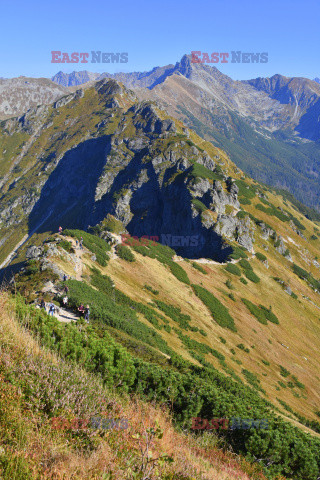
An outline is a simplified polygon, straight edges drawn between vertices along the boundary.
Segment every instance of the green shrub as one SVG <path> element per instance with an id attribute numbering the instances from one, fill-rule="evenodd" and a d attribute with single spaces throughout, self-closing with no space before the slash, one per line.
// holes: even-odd
<path id="1" fill-rule="evenodd" d="M 242 277 L 241 276 L 240 281 L 245 285 L 249 284 L 248 283 L 246 279 Z"/>
<path id="2" fill-rule="evenodd" d="M 253 373 L 245 369 L 242 369 L 242 374 L 244 375 L 248 382 L 250 384 L 255 388 L 259 390 L 263 391 L 260 386 L 260 381 L 257 376 Z"/>
<path id="3" fill-rule="evenodd" d="M 269 309 L 260 304 L 259 307 L 263 312 L 264 315 L 267 320 L 275 324 L 279 324 L 279 321 L 275 314 L 272 312 L 272 308 L 270 305 Z"/>
<path id="4" fill-rule="evenodd" d="M 297 386 L 299 388 L 304 390 L 305 389 L 305 385 L 300 382 L 297 378 L 296 376 L 292 375 L 292 378 L 294 382 L 295 386 Z"/>
<path id="5" fill-rule="evenodd" d="M 279 364 L 280 370 L 280 375 L 284 377 L 288 377 L 290 374 L 290 372 L 284 367 L 280 365 Z"/>
<path id="6" fill-rule="evenodd" d="M 278 384 L 283 388 L 287 388 L 287 386 L 284 382 L 280 381 L 278 381 Z"/>
<path id="7" fill-rule="evenodd" d="M 155 300 L 155 304 L 159 309 L 180 326 L 180 328 L 187 330 L 192 328 L 190 326 L 191 318 L 189 315 L 181 313 L 180 307 L 176 307 L 159 300 Z"/>
<path id="8" fill-rule="evenodd" d="M 229 262 L 225 268 L 225 269 L 227 272 L 237 276 L 241 276 L 241 271 L 237 266 L 237 265 L 230 263 Z"/>
<path id="9" fill-rule="evenodd" d="M 250 349 L 246 347 L 241 343 L 237 345 L 237 349 L 238 348 L 246 352 L 246 353 L 250 353 Z"/>
<path id="10" fill-rule="evenodd" d="M 246 277 L 251 281 L 254 283 L 258 283 L 260 282 L 260 278 L 251 270 L 246 270 L 245 273 Z"/>
<path id="11" fill-rule="evenodd" d="M 267 257 L 263 254 L 259 252 L 255 252 L 257 253 L 255 255 L 257 259 L 263 262 L 267 260 Z"/>
<path id="12" fill-rule="evenodd" d="M 246 218 L 245 217 L 249 214 L 243 210 L 239 210 L 241 211 L 237 212 L 236 217 L 240 219 Z"/>
<path id="13" fill-rule="evenodd" d="M 75 253 L 75 251 L 73 247 L 72 246 L 71 242 L 70 242 L 66 240 L 61 240 L 58 245 L 68 252 L 69 253 Z"/>
<path id="14" fill-rule="evenodd" d="M 272 323 L 279 324 L 279 321 L 275 314 L 272 312 L 271 307 L 269 309 L 261 305 L 257 306 L 248 300 L 244 298 L 241 299 L 246 306 L 250 312 L 252 314 L 256 317 L 259 322 L 265 325 L 266 325 L 268 320 L 272 322 Z"/>
<path id="15" fill-rule="evenodd" d="M 262 363 L 267 366 L 270 366 L 270 362 L 266 360 L 262 359 Z"/>
<path id="16" fill-rule="evenodd" d="M 204 274 L 207 274 L 208 273 L 202 266 L 195 262 L 192 262 L 192 266 L 199 271 Z"/>
<path id="17" fill-rule="evenodd" d="M 180 265 L 173 261 L 170 261 L 169 263 L 169 267 L 172 274 L 180 281 L 188 285 L 190 285 L 190 281 L 186 272 Z"/>
<path id="18" fill-rule="evenodd" d="M 236 182 L 235 182 L 239 189 L 238 195 L 240 196 L 238 197 L 243 197 L 248 200 L 253 199 L 256 195 L 255 191 L 251 186 L 247 184 L 242 180 L 236 180 Z M 240 199 L 240 203 L 243 203 L 243 201 L 244 200 Z"/>
<path id="19" fill-rule="evenodd" d="M 234 288 L 234 287 L 231 281 L 229 279 L 226 281 L 226 285 L 229 289 L 233 290 Z"/>
<path id="20" fill-rule="evenodd" d="M 158 295 L 159 293 L 159 291 L 154 289 L 150 286 L 146 284 L 144 285 L 144 289 L 145 289 L 149 291 L 155 295 Z"/>
<path id="21" fill-rule="evenodd" d="M 251 205 L 251 201 L 247 198 L 243 197 L 239 197 L 239 201 L 241 205 Z"/>
<path id="22" fill-rule="evenodd" d="M 214 320 L 221 326 L 229 329 L 235 332 L 237 331 L 233 319 L 229 313 L 228 309 L 210 292 L 204 288 L 198 285 L 191 285 L 195 293 L 200 299 L 207 307 L 210 311 Z"/>
<path id="23" fill-rule="evenodd" d="M 304 280 L 315 290 L 320 290 L 320 281 L 314 278 L 312 275 L 302 268 L 295 264 L 293 264 L 292 268 L 294 273 L 300 278 Z"/>
<path id="24" fill-rule="evenodd" d="M 131 251 L 127 246 L 120 244 L 116 246 L 116 252 L 119 257 L 124 260 L 128 262 L 133 262 L 135 261 L 135 257 Z"/>
<path id="25" fill-rule="evenodd" d="M 219 338 L 221 342 L 221 343 L 226 344 L 226 342 L 227 344 L 226 339 L 224 339 L 224 338 L 220 336 Z"/>
<path id="26" fill-rule="evenodd" d="M 245 271 L 251 271 L 252 269 L 252 267 L 249 261 L 245 259 L 242 259 L 238 262 L 239 264 L 244 270 Z"/>
<path id="27" fill-rule="evenodd" d="M 232 254 L 229 255 L 229 259 L 237 260 L 240 258 L 248 258 L 248 256 L 245 251 L 244 249 L 239 246 L 234 246 L 232 247 L 233 251 Z"/>
<path id="28" fill-rule="evenodd" d="M 268 215 L 277 217 L 277 218 L 283 222 L 288 222 L 291 218 L 294 222 L 294 217 L 283 212 L 279 209 L 272 205 L 270 207 L 266 207 L 262 204 L 258 204 L 254 206 L 256 209 L 265 213 Z"/>

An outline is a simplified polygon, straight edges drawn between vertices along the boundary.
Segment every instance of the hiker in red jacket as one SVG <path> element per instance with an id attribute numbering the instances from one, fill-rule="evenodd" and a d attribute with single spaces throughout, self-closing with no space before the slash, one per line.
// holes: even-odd
<path id="1" fill-rule="evenodd" d="M 81 317 L 82 317 L 85 311 L 84 307 L 85 306 L 81 303 L 79 307 L 78 306 L 78 310 L 79 312 Z"/>

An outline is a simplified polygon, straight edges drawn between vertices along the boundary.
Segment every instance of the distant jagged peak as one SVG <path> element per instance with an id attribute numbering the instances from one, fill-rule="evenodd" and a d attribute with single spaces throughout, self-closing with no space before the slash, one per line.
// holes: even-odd
<path id="1" fill-rule="evenodd" d="M 81 71 L 74 71 L 69 74 L 61 71 L 54 75 L 51 80 L 56 83 L 65 87 L 76 86 L 86 83 L 93 80 L 97 80 L 100 76 L 100 73 L 91 72 L 87 70 Z"/>

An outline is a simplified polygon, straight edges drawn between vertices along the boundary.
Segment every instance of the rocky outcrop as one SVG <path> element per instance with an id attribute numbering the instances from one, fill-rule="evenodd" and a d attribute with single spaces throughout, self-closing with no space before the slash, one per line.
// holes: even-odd
<path id="1" fill-rule="evenodd" d="M 217 222 L 214 229 L 217 233 L 229 239 L 236 240 L 241 246 L 245 247 L 248 251 L 253 252 L 253 244 L 254 240 L 252 226 L 249 217 L 247 217 L 244 219 L 239 219 L 235 217 L 228 215 L 219 215 Z"/>
<path id="2" fill-rule="evenodd" d="M 292 258 L 290 253 L 289 250 L 284 243 L 283 239 L 280 235 L 276 235 L 275 240 L 275 246 L 276 250 L 288 260 L 292 262 Z"/>
<path id="3" fill-rule="evenodd" d="M 275 235 L 275 231 L 270 227 L 265 224 L 266 223 L 260 222 L 259 221 L 259 226 L 261 230 L 261 236 L 264 240 L 268 240 L 269 238 L 274 236 Z"/>

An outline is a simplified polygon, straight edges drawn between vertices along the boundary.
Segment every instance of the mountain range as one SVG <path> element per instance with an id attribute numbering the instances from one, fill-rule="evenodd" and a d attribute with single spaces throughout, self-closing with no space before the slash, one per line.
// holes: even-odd
<path id="1" fill-rule="evenodd" d="M 80 87 L 86 89 L 102 78 L 109 78 L 122 82 L 127 88 L 135 90 L 136 95 L 142 100 L 155 101 L 173 117 L 180 119 L 203 138 L 212 142 L 216 147 L 223 148 L 234 162 L 248 174 L 257 180 L 292 193 L 300 201 L 313 208 L 320 209 L 319 181 L 320 167 L 320 86 L 317 80 L 295 77 L 289 78 L 278 74 L 268 78 L 260 78 L 243 81 L 235 81 L 215 68 L 208 65 L 191 63 L 191 56 L 185 55 L 179 62 L 161 67 L 155 67 L 151 71 L 113 74 L 84 71 L 67 74 L 59 72 L 51 79 L 32 79 L 24 78 L 0 80 L 0 118 L 4 119 L 23 114 L 26 110 L 40 104 L 49 104 Z"/>

